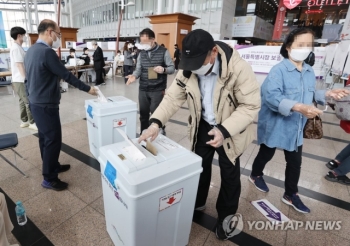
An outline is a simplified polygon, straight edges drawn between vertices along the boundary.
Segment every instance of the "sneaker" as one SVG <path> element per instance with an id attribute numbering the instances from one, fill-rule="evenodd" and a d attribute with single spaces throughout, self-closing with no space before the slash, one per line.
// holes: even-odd
<path id="1" fill-rule="evenodd" d="M 328 167 L 331 171 L 332 170 L 338 167 L 340 165 L 334 160 L 329 161 L 327 164 L 326 162 L 327 169 Z"/>
<path id="2" fill-rule="evenodd" d="M 28 128 L 32 130 L 38 131 L 38 129 L 35 123 L 31 124 L 30 123 Z"/>
<path id="3" fill-rule="evenodd" d="M 50 189 L 57 191 L 61 191 L 67 189 L 68 185 L 68 183 L 64 182 L 60 181 L 62 180 L 57 179 L 56 181 L 49 182 L 45 180 L 44 179 L 41 185 L 45 188 Z"/>
<path id="4" fill-rule="evenodd" d="M 102 85 L 106 85 L 105 81 L 104 83 L 103 81 Z"/>
<path id="5" fill-rule="evenodd" d="M 30 125 L 29 122 L 22 122 L 20 125 L 21 128 L 24 128 L 29 126 Z"/>
<path id="6" fill-rule="evenodd" d="M 217 220 L 216 229 L 215 227 L 215 232 L 217 239 L 225 241 L 229 239 L 231 237 L 228 237 L 223 229 L 223 221 Z"/>
<path id="7" fill-rule="evenodd" d="M 301 213 L 310 213 L 310 209 L 304 205 L 300 198 L 297 194 L 293 194 L 292 196 L 289 196 L 284 193 L 284 196 L 282 197 L 282 201 L 286 204 L 291 206 L 297 211 Z"/>
<path id="8" fill-rule="evenodd" d="M 269 189 L 264 180 L 262 176 L 256 176 L 258 177 L 250 175 L 249 180 L 252 184 L 253 183 L 258 190 L 264 192 L 268 192 L 269 190 Z"/>
<path id="9" fill-rule="evenodd" d="M 335 175 L 335 173 L 331 171 L 329 171 L 327 175 L 326 174 L 325 179 L 331 182 L 337 182 L 344 185 L 350 185 L 350 179 L 345 175 Z"/>
<path id="10" fill-rule="evenodd" d="M 60 168 L 58 172 L 59 173 L 65 172 L 69 170 L 71 166 L 68 164 L 62 164 L 64 165 L 60 165 Z"/>
<path id="11" fill-rule="evenodd" d="M 204 204 L 203 206 L 197 207 L 194 209 L 197 211 L 202 211 L 206 209 L 206 207 Z"/>

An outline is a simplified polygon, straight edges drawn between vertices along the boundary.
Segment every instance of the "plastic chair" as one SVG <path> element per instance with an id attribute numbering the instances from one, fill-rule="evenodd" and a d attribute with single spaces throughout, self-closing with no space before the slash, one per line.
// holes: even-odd
<path id="1" fill-rule="evenodd" d="M 14 164 L 7 159 L 7 158 L 0 154 L 0 157 L 4 160 L 9 164 L 23 175 L 26 177 L 27 177 L 27 175 L 17 167 L 17 164 L 16 155 L 21 156 L 19 157 L 23 158 L 20 154 L 13 149 L 14 148 L 18 145 L 18 141 L 17 134 L 15 133 L 7 133 L 9 134 L 4 134 L 0 135 L 0 151 L 6 150 L 9 149 L 13 151 L 14 155 L 15 164 Z"/>

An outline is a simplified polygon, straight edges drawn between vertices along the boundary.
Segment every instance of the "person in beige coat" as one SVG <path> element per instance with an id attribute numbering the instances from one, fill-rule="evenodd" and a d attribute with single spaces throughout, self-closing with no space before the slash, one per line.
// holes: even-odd
<path id="1" fill-rule="evenodd" d="M 215 42 L 209 33 L 199 28 L 189 33 L 182 42 L 182 56 L 179 66 L 180 70 L 161 103 L 150 118 L 151 126 L 143 132 L 139 140 L 140 142 L 150 138 L 152 142 L 157 137 L 159 130 L 177 111 L 187 99 L 190 114 L 188 121 L 188 135 L 191 142 L 191 150 L 201 157 L 203 170 L 200 177 L 195 208 L 197 210 L 204 210 L 210 185 L 212 160 L 216 150 L 218 154 L 221 177 L 221 186 L 216 206 L 218 217 L 216 228 L 216 237 L 222 240 L 226 240 L 233 235 L 223 229 L 224 220 L 237 211 L 241 189 L 240 176 L 240 164 L 239 157 L 253 140 L 255 131 L 252 125 L 261 105 L 260 94 L 260 89 L 250 65 L 242 59 L 236 51 L 226 44 L 221 42 Z"/>
<path id="2" fill-rule="evenodd" d="M 4 194 L 0 192 L 0 246 L 8 246 L 10 245 L 9 243 L 7 237 L 7 235 L 11 234 L 11 232 L 13 229 L 14 228 L 9 216 L 7 205 Z M 15 245 L 12 245 L 10 246 L 18 246 L 18 244 L 14 244 Z"/>

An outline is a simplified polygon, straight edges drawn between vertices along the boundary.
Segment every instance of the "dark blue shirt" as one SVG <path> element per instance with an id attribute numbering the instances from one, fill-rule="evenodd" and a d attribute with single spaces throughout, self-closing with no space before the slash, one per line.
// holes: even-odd
<path id="1" fill-rule="evenodd" d="M 61 98 L 60 85 L 60 79 L 63 79 L 75 87 L 86 92 L 90 91 L 90 87 L 78 79 L 68 70 L 65 67 L 60 61 L 55 51 L 44 42 L 39 40 L 38 42 L 29 48 L 24 59 L 24 63 L 26 74 L 26 86 L 29 102 L 32 104 L 36 104 L 39 106 L 43 106 L 58 107 Z"/>

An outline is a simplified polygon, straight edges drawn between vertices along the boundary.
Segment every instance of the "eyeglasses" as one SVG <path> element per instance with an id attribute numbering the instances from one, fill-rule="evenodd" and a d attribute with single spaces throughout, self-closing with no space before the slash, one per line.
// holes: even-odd
<path id="1" fill-rule="evenodd" d="M 52 31 L 56 33 L 59 37 L 61 37 L 61 33 L 60 32 L 56 32 L 56 31 L 52 29 L 47 31 Z"/>

